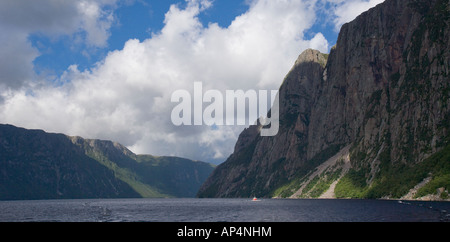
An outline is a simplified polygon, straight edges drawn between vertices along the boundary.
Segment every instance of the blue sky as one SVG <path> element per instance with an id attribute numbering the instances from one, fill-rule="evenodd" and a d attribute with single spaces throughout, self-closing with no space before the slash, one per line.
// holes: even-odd
<path id="1" fill-rule="evenodd" d="M 152 1 L 148 0 L 146 1 L 137 1 L 130 3 L 119 3 L 119 7 L 114 11 L 115 19 L 110 31 L 110 36 L 105 47 L 101 48 L 90 48 L 83 43 L 73 43 L 72 38 L 65 36 L 60 37 L 54 40 L 47 36 L 39 33 L 34 33 L 30 35 L 29 39 L 34 47 L 42 54 L 34 60 L 35 71 L 39 73 L 45 72 L 53 74 L 60 75 L 72 64 L 77 64 L 80 69 L 89 68 L 97 62 L 105 57 L 108 51 L 122 49 L 126 41 L 130 39 L 138 39 L 141 41 L 151 37 L 151 33 L 156 33 L 160 31 L 164 25 L 164 20 L 165 14 L 173 3 L 182 7 L 186 5 L 186 2 L 181 0 L 162 0 Z M 245 12 L 248 8 L 244 1 L 240 0 L 222 1 L 215 1 L 213 6 L 198 16 L 204 26 L 213 21 L 223 27 L 227 27 L 235 17 Z"/>
<path id="2" fill-rule="evenodd" d="M 102 47 L 91 47 L 84 43 L 80 43 L 74 42 L 72 36 L 61 36 L 55 39 L 39 32 L 30 34 L 29 39 L 33 46 L 41 53 L 33 62 L 35 72 L 47 75 L 54 75 L 54 79 L 62 74 L 70 65 L 76 64 L 81 69 L 88 69 L 104 58 L 109 51 L 122 49 L 125 43 L 130 39 L 137 39 L 141 41 L 151 37 L 152 33 L 158 33 L 164 26 L 164 22 L 165 14 L 169 9 L 172 4 L 176 4 L 182 8 L 186 6 L 186 2 L 182 0 L 158 0 L 154 1 L 146 0 L 130 2 L 119 3 L 117 9 L 114 10 L 115 19 L 110 29 L 110 34 L 106 46 Z M 211 7 L 201 13 L 198 17 L 202 24 L 206 26 L 210 23 L 218 23 L 218 25 L 225 28 L 229 26 L 236 17 L 246 12 L 250 8 L 246 0 L 216 0 Z M 331 46 L 335 44 L 338 33 L 330 21 L 326 21 L 327 16 L 324 11 L 317 11 L 318 17 L 313 26 L 305 31 L 305 35 L 311 39 L 317 33 L 322 33 L 329 42 Z M 331 3 L 328 3 L 323 6 L 329 8 Z"/>
<path id="3" fill-rule="evenodd" d="M 246 127 L 240 126 L 194 126 L 176 127 L 170 121 L 170 114 L 174 105 L 170 100 L 172 92 L 180 89 L 191 90 L 194 82 L 202 82 L 204 89 L 231 90 L 277 90 L 300 53 L 307 48 L 314 48 L 326 53 L 335 44 L 340 27 L 364 11 L 382 2 L 383 0 L 87 0 L 72 1 L 42 0 L 28 1 L 4 0 L 0 3 L 0 81 L 0 123 L 8 123 L 18 126 L 92 138 L 114 140 L 140 154 L 171 155 L 219 163 L 225 160 L 232 152 L 239 133 Z"/>

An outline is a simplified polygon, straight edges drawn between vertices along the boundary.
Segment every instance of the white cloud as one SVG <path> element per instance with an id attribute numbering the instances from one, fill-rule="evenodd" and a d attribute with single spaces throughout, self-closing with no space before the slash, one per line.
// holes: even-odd
<path id="1" fill-rule="evenodd" d="M 323 53 L 327 53 L 329 45 L 327 40 L 325 38 L 322 33 L 317 33 L 310 41 L 310 48 L 318 50 Z"/>
<path id="2" fill-rule="evenodd" d="M 0 37 L 0 53 L 1 57 L 0 64 L 0 88 L 7 88 L 18 89 L 36 79 L 33 68 L 33 60 L 40 55 L 39 51 L 31 45 L 28 39 L 32 33 L 39 33 L 50 37 L 56 39 L 60 36 L 71 36 L 75 39 L 80 39 L 89 46 L 96 47 L 103 47 L 107 44 L 107 40 L 109 36 L 109 30 L 114 20 L 113 12 L 116 0 L 94 0 L 72 1 L 38 0 L 29 1 L 3 0 L 0 3 L 0 31 L 2 34 Z M 109 6 L 109 10 L 105 10 L 104 6 Z"/>
<path id="3" fill-rule="evenodd" d="M 80 72 L 74 64 L 60 77 L 62 85 L 56 86 L 47 85 L 27 92 L 23 89 L 3 93 L 4 104 L 0 106 L 0 122 L 31 128 L 35 128 L 92 138 L 110 139 L 120 142 L 138 153 L 147 153 L 155 155 L 175 155 L 201 160 L 223 160 L 232 152 L 236 140 L 243 127 L 235 126 L 220 126 L 216 128 L 205 126 L 193 126 L 177 127 L 172 124 L 170 118 L 174 104 L 170 102 L 171 93 L 179 88 L 192 91 L 194 82 L 202 82 L 204 90 L 213 89 L 221 90 L 277 89 L 303 49 L 316 48 L 323 51 L 328 50 L 328 42 L 320 32 L 310 40 L 304 39 L 303 32 L 312 26 L 315 20 L 314 1 L 290 0 L 252 0 L 248 11 L 235 19 L 228 28 L 222 28 L 214 23 L 204 26 L 198 19 L 199 14 L 211 6 L 212 2 L 205 0 L 189 0 L 185 9 L 173 4 L 165 17 L 165 27 L 146 41 L 128 40 L 123 49 L 111 52 L 91 70 Z M 107 38 L 113 16 L 100 8 L 104 2 L 82 1 L 83 21 L 78 24 L 87 32 L 87 40 L 94 45 L 101 45 Z"/>
<path id="4" fill-rule="evenodd" d="M 336 31 L 339 31 L 342 25 L 353 20 L 362 13 L 375 6 L 385 1 L 383 0 L 326 0 L 337 5 L 333 9 L 335 16 L 334 22 Z"/>
<path id="5" fill-rule="evenodd" d="M 32 61 L 39 55 L 38 51 L 32 47 L 30 43 L 27 40 L 27 36 L 20 31 L 10 30 L 4 31 L 7 29 L 0 27 L 0 32 L 4 33 L 0 35 L 0 90 L 8 88 L 17 89 L 21 87 L 30 79 L 34 76 Z"/>
<path id="6" fill-rule="evenodd" d="M 77 11 L 79 14 L 79 20 L 82 27 L 81 27 L 86 33 L 86 42 L 90 45 L 100 47 L 105 47 L 110 34 L 109 30 L 114 20 L 113 11 L 103 11 L 99 2 L 91 1 L 81 1 L 76 3 Z M 116 1 L 105 1 L 109 4 L 112 4 Z"/>

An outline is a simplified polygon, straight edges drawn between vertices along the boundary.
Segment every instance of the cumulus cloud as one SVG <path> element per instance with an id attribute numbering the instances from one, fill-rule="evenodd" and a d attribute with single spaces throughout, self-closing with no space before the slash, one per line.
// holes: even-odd
<path id="1" fill-rule="evenodd" d="M 117 0 L 94 0 L 72 1 L 39 0 L 29 1 L 4 0 L 0 2 L 0 31 L 2 34 L 0 37 L 0 53 L 1 57 L 0 64 L 0 88 L 8 88 L 17 89 L 28 83 L 36 77 L 33 69 L 33 62 L 35 58 L 39 56 L 39 51 L 33 47 L 28 39 L 32 33 L 40 33 L 55 38 L 63 35 L 76 37 L 78 39 L 82 39 L 88 46 L 97 47 L 103 47 L 107 44 L 107 40 L 109 36 L 109 30 L 114 20 L 113 11 L 115 4 Z M 105 10 L 105 6 L 109 6 L 109 10 Z"/>
<path id="2" fill-rule="evenodd" d="M 335 26 L 335 31 L 339 31 L 342 25 L 355 19 L 357 16 L 371 8 L 385 1 L 383 0 L 327 0 L 332 3 L 335 4 L 332 10 L 335 16 L 333 21 Z"/>
<path id="3" fill-rule="evenodd" d="M 28 80 L 32 78 L 34 74 L 32 61 L 39 55 L 38 51 L 32 47 L 30 43 L 28 42 L 26 34 L 20 31 L 10 30 L 6 30 L 0 27 L 0 32 L 9 34 L 1 34 L 0 37 L 0 89 L 10 88 L 17 89 L 23 86 L 26 82 Z"/>
<path id="4" fill-rule="evenodd" d="M 186 8 L 179 5 L 172 5 L 165 16 L 163 29 L 142 42 L 134 39 L 127 41 L 123 49 L 110 52 L 105 59 L 89 70 L 81 71 L 74 64 L 59 78 L 61 85 L 48 85 L 32 89 L 22 89 L 2 92 L 4 103 L 0 107 L 0 122 L 31 128 L 35 128 L 92 138 L 115 140 L 127 146 L 137 153 L 146 153 L 156 155 L 174 155 L 209 161 L 223 161 L 233 150 L 236 139 L 244 126 L 174 126 L 170 120 L 172 108 L 176 105 L 170 101 L 174 90 L 184 89 L 193 93 L 193 82 L 202 82 L 204 90 L 215 89 L 222 91 L 258 89 L 277 90 L 302 49 L 315 48 L 325 52 L 329 49 L 328 42 L 320 32 L 310 39 L 305 39 L 303 33 L 313 25 L 316 17 L 314 12 L 315 2 L 298 0 L 249 0 L 249 10 L 235 19 L 226 29 L 213 22 L 204 26 L 199 19 L 199 14 L 211 7 L 212 1 L 202 0 L 187 0 Z M 109 1 L 83 1 L 76 6 L 77 14 L 83 9 L 78 26 L 88 33 L 86 41 L 94 45 L 102 45 L 107 37 L 113 16 L 100 8 Z M 36 52 L 28 51 L 33 54 L 22 58 L 34 59 Z M 63 25 L 71 26 L 71 20 Z M 53 31 L 65 31 L 54 27 Z"/>

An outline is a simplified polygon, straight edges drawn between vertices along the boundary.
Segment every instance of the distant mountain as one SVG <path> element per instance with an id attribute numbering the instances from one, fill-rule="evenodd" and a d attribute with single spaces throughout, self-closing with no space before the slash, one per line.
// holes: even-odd
<path id="1" fill-rule="evenodd" d="M 70 137 L 63 134 L 53 134 L 38 130 L 29 130 L 8 125 L 0 124 L 0 200 L 21 199 L 61 199 L 84 198 L 127 198 L 150 197 L 194 197 L 201 185 L 214 168 L 211 164 L 175 157 L 156 157 L 149 155 L 137 155 L 118 143 L 108 141 L 84 139 L 79 137 Z"/>
<path id="2" fill-rule="evenodd" d="M 447 198 L 450 187 L 450 10 L 449 0 L 388 0 L 360 15 L 353 21 L 342 26 L 336 45 L 328 55 L 314 50 L 307 50 L 301 54 L 280 88 L 280 131 L 275 137 L 260 137 L 259 127 L 251 126 L 242 132 L 236 144 L 234 153 L 211 174 L 198 193 L 198 197 L 248 197 L 252 196 L 275 197 L 399 198 L 434 197 L 438 199 Z"/>

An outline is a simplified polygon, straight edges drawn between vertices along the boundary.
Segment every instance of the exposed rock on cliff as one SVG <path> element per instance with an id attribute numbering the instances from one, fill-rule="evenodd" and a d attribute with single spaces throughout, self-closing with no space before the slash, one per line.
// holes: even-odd
<path id="1" fill-rule="evenodd" d="M 276 137 L 259 137 L 257 126 L 251 126 L 240 135 L 235 151 L 226 162 L 218 167 L 200 189 L 199 197 L 291 196 L 296 197 L 319 197 L 333 184 L 335 197 L 401 197 L 431 174 L 433 178 L 430 182 L 448 179 L 443 186 L 450 186 L 450 161 L 443 159 L 449 151 L 450 108 L 450 82 L 449 78 L 450 54 L 449 25 L 450 9 L 448 0 L 419 1 L 387 0 L 381 4 L 362 14 L 353 21 L 342 26 L 337 43 L 328 56 L 313 50 L 307 50 L 301 54 L 280 88 L 280 131 Z M 347 149 L 348 161 L 330 163 L 320 174 L 314 171 L 325 163 L 342 149 Z M 438 154 L 440 158 L 430 156 Z"/>

